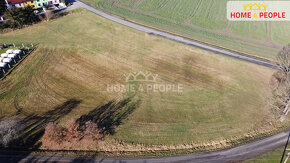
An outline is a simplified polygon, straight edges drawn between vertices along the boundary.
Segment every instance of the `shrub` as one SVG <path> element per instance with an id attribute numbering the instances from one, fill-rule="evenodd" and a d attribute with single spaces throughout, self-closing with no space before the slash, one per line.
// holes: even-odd
<path id="1" fill-rule="evenodd" d="M 91 122 L 93 121 L 89 121 L 85 123 L 84 137 L 88 138 L 89 139 L 95 140 L 99 140 L 103 138 L 103 136 L 100 131 L 100 130 L 97 125 L 98 124 Z"/>
<path id="2" fill-rule="evenodd" d="M 17 139 L 19 138 L 21 133 L 23 132 L 24 128 L 24 122 L 20 119 L 14 116 L 15 117 L 5 118 L 0 121 L 0 142 L 1 146 L 6 147 L 10 147 L 8 146 L 14 144 Z"/>
<path id="3" fill-rule="evenodd" d="M 91 121 L 86 122 L 85 125 L 82 126 L 78 123 L 73 120 L 69 120 L 65 127 L 58 126 L 56 123 L 50 123 L 46 126 L 44 135 L 43 136 L 41 140 L 43 145 L 43 146 L 47 147 L 51 149 L 60 147 L 61 148 L 70 148 L 75 145 L 80 144 L 85 145 L 83 146 L 88 146 L 96 143 L 103 138 L 103 136 L 100 131 L 96 123 L 94 123 Z"/>
<path id="4" fill-rule="evenodd" d="M 48 10 L 46 10 L 45 13 L 45 19 L 48 21 L 52 18 L 54 14 L 53 13 L 52 11 Z"/>
<path id="5" fill-rule="evenodd" d="M 65 136 L 66 131 L 65 130 L 64 128 L 57 126 L 57 124 L 52 122 L 50 122 L 50 124 L 49 122 L 45 128 L 45 133 L 42 138 L 42 142 L 45 144 L 50 144 L 51 142 L 60 143 L 62 142 Z"/>
<path id="6" fill-rule="evenodd" d="M 66 126 L 66 136 L 64 140 L 68 141 L 69 142 L 76 142 L 80 140 L 83 136 L 83 134 L 80 129 L 79 126 L 80 125 L 73 120 L 71 120 L 69 121 L 68 122 Z"/>
<path id="7" fill-rule="evenodd" d="M 272 100 L 271 98 L 270 103 L 272 106 L 273 110 L 277 112 L 279 115 L 279 119 L 282 123 L 284 121 L 290 110 L 290 43 L 289 45 L 284 47 L 278 54 L 276 58 L 277 71 L 276 72 L 273 76 L 275 78 L 276 82 L 274 88 L 272 92 Z"/>

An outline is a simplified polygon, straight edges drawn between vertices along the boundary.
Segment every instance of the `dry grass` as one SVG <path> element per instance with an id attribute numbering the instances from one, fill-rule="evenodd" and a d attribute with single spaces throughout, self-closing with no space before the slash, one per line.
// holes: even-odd
<path id="1" fill-rule="evenodd" d="M 169 145 L 149 145 L 141 144 L 129 143 L 115 139 L 93 139 L 85 137 L 77 141 L 66 141 L 66 139 L 60 143 L 56 143 L 56 140 L 53 144 L 48 138 L 49 141 L 47 141 L 47 137 L 43 137 L 42 139 L 45 142 L 41 149 L 66 150 L 72 150 L 70 149 L 79 150 L 94 150 L 98 151 L 114 153 L 123 152 L 145 152 L 152 151 L 152 152 L 156 151 L 179 150 L 193 150 L 200 151 L 211 150 L 215 150 L 233 147 L 233 145 L 256 138 L 258 138 L 262 135 L 266 134 L 270 134 L 276 131 L 275 129 L 273 130 L 272 126 L 266 125 L 263 129 L 254 131 L 241 135 L 227 139 L 214 140 L 206 142 L 199 143 L 193 142 L 187 144 Z M 279 128 L 282 124 L 277 124 L 275 127 Z M 58 131 L 56 129 L 54 132 Z"/>
<path id="2" fill-rule="evenodd" d="M 110 143 L 115 139 L 119 142 L 138 144 L 144 144 L 144 146 L 178 146 L 182 144 L 203 144 L 209 142 L 218 142 L 222 140 L 230 140 L 250 132 L 263 130 L 268 125 L 271 129 L 276 127 L 267 124 L 271 119 L 271 114 L 265 106 L 265 97 L 269 92 L 268 83 L 273 71 L 263 67 L 214 54 L 203 50 L 187 46 L 130 29 L 99 17 L 89 12 L 81 10 L 81 11 L 49 22 L 45 22 L 17 31 L 1 35 L 1 41 L 10 42 L 36 42 L 40 43 L 38 50 L 22 63 L 20 67 L 0 84 L 0 102 L 5 109 L 2 109 L 2 115 L 7 115 L 15 113 L 13 102 L 15 95 L 19 96 L 19 105 L 27 112 L 40 114 L 57 106 L 69 99 L 76 99 L 82 101 L 69 113 L 60 119 L 59 123 L 63 125 L 71 118 L 78 118 L 94 109 L 109 103 L 112 99 L 118 101 L 126 98 L 129 94 L 106 92 L 106 84 L 125 84 L 124 74 L 136 71 L 147 71 L 158 74 L 159 80 L 164 83 L 183 84 L 183 93 L 177 93 L 139 93 L 135 94 L 134 100 L 141 100 L 140 104 L 132 114 L 117 128 L 115 134 L 106 136 L 103 144 Z"/>

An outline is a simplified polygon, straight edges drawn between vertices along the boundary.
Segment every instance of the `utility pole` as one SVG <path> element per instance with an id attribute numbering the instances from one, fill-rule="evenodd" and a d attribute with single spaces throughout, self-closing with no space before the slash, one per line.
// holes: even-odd
<path id="1" fill-rule="evenodd" d="M 290 131 L 285 145 L 282 157 L 280 163 L 283 163 L 284 156 L 286 152 L 286 151 L 290 151 L 290 149 L 287 149 L 287 148 L 289 141 L 290 135 Z M 287 163 L 288 157 L 289 159 L 289 155 L 287 152 L 287 156 L 284 162 L 285 163 Z"/>

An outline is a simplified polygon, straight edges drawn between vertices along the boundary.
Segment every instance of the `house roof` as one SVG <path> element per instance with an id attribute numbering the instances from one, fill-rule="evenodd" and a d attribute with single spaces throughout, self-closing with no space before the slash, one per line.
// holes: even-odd
<path id="1" fill-rule="evenodd" d="M 31 0 L 7 0 L 8 4 L 16 4 L 29 1 Z"/>

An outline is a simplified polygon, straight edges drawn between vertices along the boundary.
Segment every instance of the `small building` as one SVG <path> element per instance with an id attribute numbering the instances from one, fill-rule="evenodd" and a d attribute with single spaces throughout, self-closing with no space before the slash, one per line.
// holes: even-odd
<path id="1" fill-rule="evenodd" d="M 47 0 L 35 0 L 37 8 L 43 8 L 44 6 L 48 6 L 48 4 Z"/>

